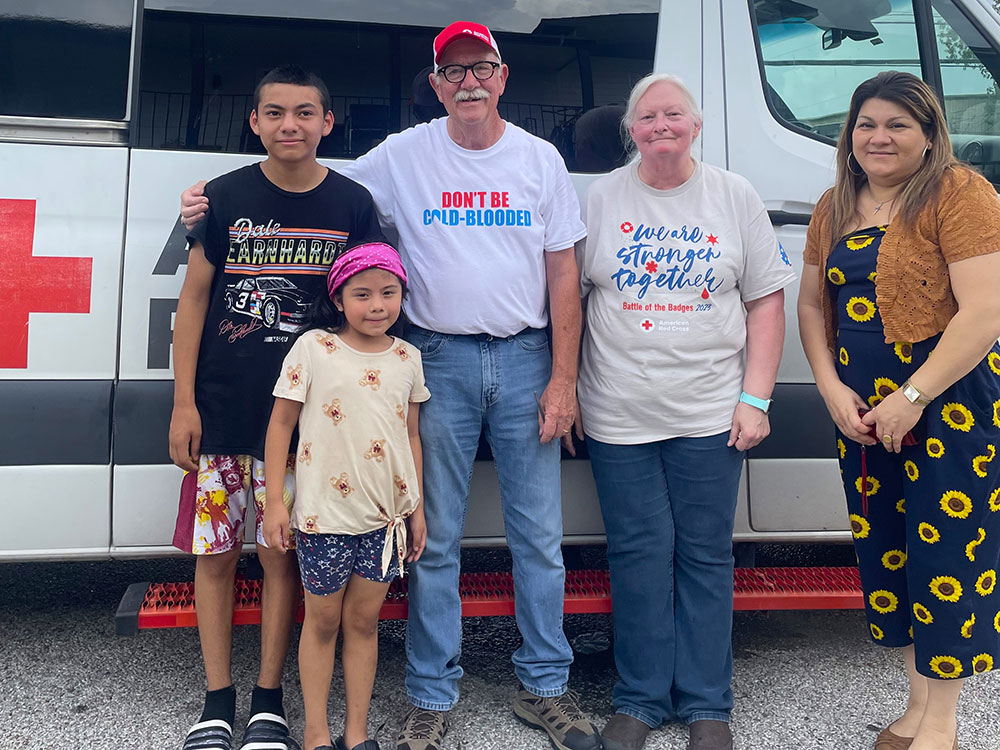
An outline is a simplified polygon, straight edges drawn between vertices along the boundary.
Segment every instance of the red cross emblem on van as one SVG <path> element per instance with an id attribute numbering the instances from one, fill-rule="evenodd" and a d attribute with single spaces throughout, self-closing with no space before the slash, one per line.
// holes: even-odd
<path id="1" fill-rule="evenodd" d="M 30 200 L 0 199 L 0 368 L 27 368 L 29 313 L 90 313 L 92 257 L 38 257 L 33 255 L 36 201 Z"/>

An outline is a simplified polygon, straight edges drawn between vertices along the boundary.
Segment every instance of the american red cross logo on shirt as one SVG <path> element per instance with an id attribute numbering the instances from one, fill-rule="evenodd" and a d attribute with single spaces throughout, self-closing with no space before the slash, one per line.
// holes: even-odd
<path id="1" fill-rule="evenodd" d="M 652 322 L 647 319 L 643 321 L 641 325 L 644 329 L 644 330 L 649 331 L 653 326 Z"/>
<path id="2" fill-rule="evenodd" d="M 77 257 L 37 257 L 32 254 L 33 248 L 35 216 L 35 200 L 0 199 L 0 305 L 0 368 L 27 368 L 29 312 L 59 313 L 89 313 L 93 259 Z"/>

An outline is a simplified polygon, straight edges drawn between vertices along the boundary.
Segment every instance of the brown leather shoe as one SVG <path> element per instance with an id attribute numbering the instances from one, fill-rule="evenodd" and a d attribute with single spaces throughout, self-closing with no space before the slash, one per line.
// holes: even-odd
<path id="1" fill-rule="evenodd" d="M 880 732 L 875 741 L 874 746 L 874 750 L 907 750 L 914 740 L 910 737 L 903 737 L 895 734 L 887 727 Z"/>
<path id="2" fill-rule="evenodd" d="M 686 750 L 733 750 L 733 740 L 730 728 L 727 722 L 715 720 L 698 720 L 689 724 L 689 742 Z"/>
<path id="3" fill-rule="evenodd" d="M 645 743 L 650 727 L 642 721 L 624 713 L 616 713 L 607 723 L 601 733 L 604 750 L 641 750 Z"/>
<path id="4" fill-rule="evenodd" d="M 874 750 L 907 750 L 913 742 L 913 738 L 902 737 L 895 734 L 887 727 L 880 732 L 876 739 L 874 746 Z M 959 750 L 957 735 L 952 750 Z"/>

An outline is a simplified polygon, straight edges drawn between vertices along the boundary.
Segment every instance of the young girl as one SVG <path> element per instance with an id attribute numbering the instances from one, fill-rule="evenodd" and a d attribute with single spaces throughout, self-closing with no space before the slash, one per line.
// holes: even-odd
<path id="1" fill-rule="evenodd" d="M 402 562 L 419 560 L 427 538 L 421 494 L 421 448 L 418 431 L 418 404 L 428 399 L 418 350 L 395 336 L 408 278 L 395 249 L 379 242 L 362 244 L 344 253 L 333 265 L 328 276 L 329 304 L 324 296 L 317 306 L 317 327 L 303 334 L 289 351 L 273 393 L 276 398 L 267 433 L 265 451 L 265 476 L 283 476 L 294 428 L 298 423 L 299 437 L 295 471 L 296 499 L 290 518 L 281 498 L 282 483 L 276 480 L 267 494 L 263 533 L 270 549 L 290 550 L 289 527 L 295 530 L 295 543 L 305 595 L 305 615 L 299 650 L 299 668 L 305 707 L 305 750 L 331 750 L 327 711 L 338 630 L 342 631 L 346 714 L 344 733 L 332 747 L 338 750 L 378 750 L 378 744 L 367 736 L 367 717 L 377 661 L 377 626 L 380 609 L 391 581 L 402 572 Z"/>

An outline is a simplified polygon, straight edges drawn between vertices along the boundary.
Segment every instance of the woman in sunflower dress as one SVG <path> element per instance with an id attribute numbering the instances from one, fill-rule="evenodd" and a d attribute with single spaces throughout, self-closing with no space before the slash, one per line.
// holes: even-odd
<path id="1" fill-rule="evenodd" d="M 877 736 L 877 750 L 950 750 L 957 747 L 956 705 L 965 678 L 1000 667 L 1000 490 L 1000 294 L 1000 204 L 992 184 L 954 159 L 944 117 L 933 91 L 913 75 L 889 71 L 862 83 L 855 92 L 837 148 L 837 184 L 820 199 L 808 231 L 798 309 L 801 338 L 818 386 L 837 428 L 837 444 L 871 637 L 876 644 L 902 649 L 911 686 L 906 711 Z"/>

